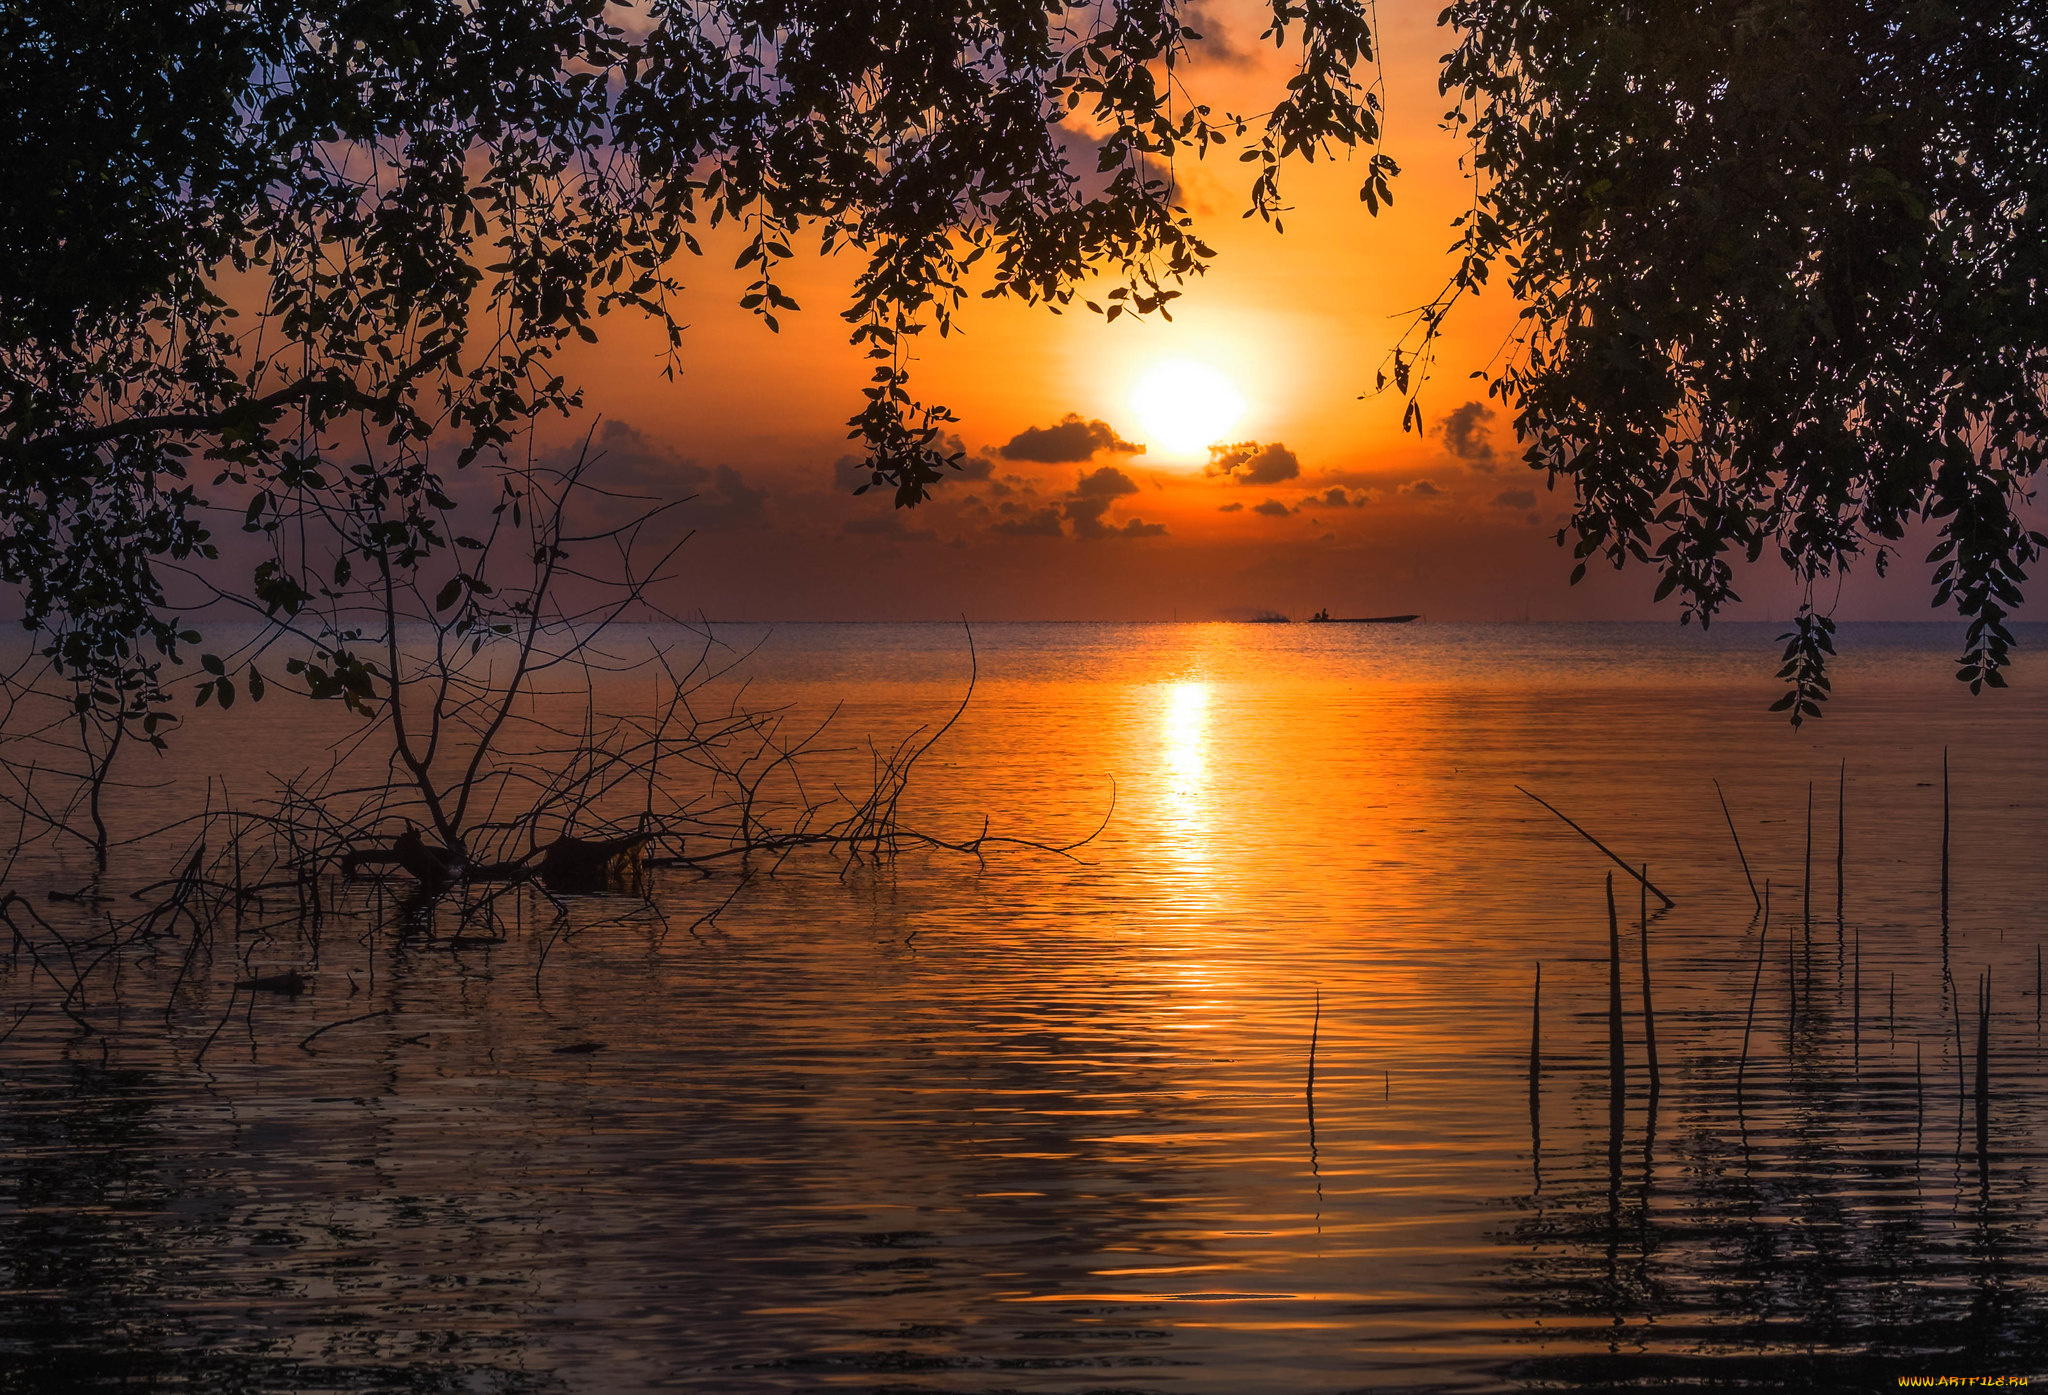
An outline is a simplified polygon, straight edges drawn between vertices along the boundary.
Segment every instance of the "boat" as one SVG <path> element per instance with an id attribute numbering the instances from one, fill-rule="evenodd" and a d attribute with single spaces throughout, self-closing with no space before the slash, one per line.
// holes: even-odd
<path id="1" fill-rule="evenodd" d="M 1322 609 L 1308 619 L 1310 623 L 1365 624 L 1403 624 L 1413 622 L 1421 618 L 1420 614 L 1408 614 L 1362 617 L 1332 617 L 1326 609 Z"/>

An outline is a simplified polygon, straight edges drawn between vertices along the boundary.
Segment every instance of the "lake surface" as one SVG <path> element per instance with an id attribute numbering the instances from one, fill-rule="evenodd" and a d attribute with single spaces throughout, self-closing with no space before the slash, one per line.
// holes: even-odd
<path id="1" fill-rule="evenodd" d="M 921 762 L 903 817 L 956 842 L 989 831 L 1077 850 L 914 851 L 879 866 L 813 852 L 739 871 L 657 873 L 654 913 L 620 897 L 578 899 L 566 933 L 534 912 L 495 946 L 395 933 L 369 912 L 331 917 L 319 939 L 273 933 L 193 968 L 176 938 L 104 968 L 83 1029 L 20 952 L 1 971 L 0 1391 L 165 1387 L 211 1391 L 1208 1392 L 1703 1386 L 1892 1388 L 1898 1376 L 2048 1371 L 2040 954 L 2048 808 L 2048 665 L 2026 658 L 2010 691 L 1974 699 L 1951 678 L 1957 627 L 1846 625 L 1830 715 L 1796 734 L 1775 715 L 1773 626 L 1410 626 L 995 625 L 974 630 L 979 680 L 965 714 Z M 878 740 L 945 719 L 970 674 L 960 626 L 795 625 L 719 629 L 747 658 L 743 701 L 836 715 L 822 761 L 853 780 Z M 125 826 L 163 820 L 221 775 L 244 793 L 308 761 L 337 719 L 277 700 L 194 724 L 164 788 L 123 793 Z M 1549 800 L 1672 896 L 1648 911 L 1661 1093 L 1647 1090 L 1636 883 L 1517 786 Z M 8 881 L 56 924 L 113 912 L 46 896 L 87 882 L 84 861 L 31 848 Z M 1627 1075 L 1618 1116 L 1609 1066 L 1608 873 L 1620 900 Z M 305 973 L 304 996 L 230 995 L 237 971 Z M 178 849 L 125 852 L 109 890 L 161 877 Z M 652 704 L 657 686 L 643 675 L 605 680 L 605 702 Z M 1766 932 L 1716 794 L 1717 779 L 1771 918 Z M 1950 774 L 1951 891 L 1941 908 L 1944 749 Z M 1989 980 L 1982 1112 L 1977 1088 L 1979 979 Z M 1541 961 L 1541 1068 L 1531 1084 L 1531 1004 Z"/>

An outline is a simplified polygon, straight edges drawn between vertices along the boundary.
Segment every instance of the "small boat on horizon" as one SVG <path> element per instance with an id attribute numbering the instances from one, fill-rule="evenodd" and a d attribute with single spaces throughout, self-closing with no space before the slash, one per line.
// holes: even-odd
<path id="1" fill-rule="evenodd" d="M 1309 617 L 1309 623 L 1368 624 L 1403 624 L 1413 622 L 1421 618 L 1420 614 L 1408 614 L 1362 617 L 1332 617 L 1326 608 Z"/>

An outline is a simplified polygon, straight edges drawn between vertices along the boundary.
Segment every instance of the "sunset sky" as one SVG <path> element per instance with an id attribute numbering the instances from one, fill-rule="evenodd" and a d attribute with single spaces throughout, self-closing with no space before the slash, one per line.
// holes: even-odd
<path id="1" fill-rule="evenodd" d="M 587 389 L 613 476 L 656 493 L 695 490 L 677 607 L 729 619 L 1205 619 L 1270 611 L 1354 614 L 1418 611 L 1442 620 L 1675 616 L 1648 603 L 1654 579 L 1646 570 L 1566 585 L 1572 558 L 1552 541 L 1569 505 L 1523 464 L 1505 415 L 1470 375 L 1496 358 L 1514 322 L 1514 304 L 1499 291 L 1459 306 L 1423 396 L 1427 433 L 1402 434 L 1398 397 L 1360 400 L 1396 339 L 1450 273 L 1451 220 L 1469 200 L 1434 79 L 1447 39 L 1428 5 L 1382 10 L 1389 151 L 1402 165 L 1393 210 L 1371 218 L 1357 197 L 1364 158 L 1288 168 L 1285 232 L 1244 217 L 1252 175 L 1231 150 L 1177 173 L 1218 262 L 1175 304 L 1172 324 L 970 298 L 951 339 L 926 334 L 914 367 L 916 391 L 955 410 L 970 469 L 925 507 L 897 511 L 883 490 L 857 498 L 846 425 L 868 371 L 840 319 L 857 265 L 852 258 L 800 258 L 785 278 L 804 312 L 783 317 L 779 336 L 735 306 L 749 273 L 732 271 L 731 236 L 707 238 L 707 256 L 685 270 L 692 293 L 680 379 L 664 381 L 653 327 L 616 316 L 569 367 Z M 1219 111 L 1265 109 L 1290 63 L 1258 43 L 1259 5 L 1230 0 L 1208 7 L 1189 85 Z M 1172 444 L 1192 426 L 1138 400 L 1146 379 L 1205 405 L 1235 393 L 1243 408 L 1227 437 L 1267 448 L 1224 473 L 1205 472 L 1206 455 Z M 1841 617 L 1925 617 L 1919 566 L 1900 566 L 1888 586 L 1862 576 L 1844 594 Z M 1775 566 L 1750 575 L 1737 617 L 1784 617 L 1794 600 Z"/>

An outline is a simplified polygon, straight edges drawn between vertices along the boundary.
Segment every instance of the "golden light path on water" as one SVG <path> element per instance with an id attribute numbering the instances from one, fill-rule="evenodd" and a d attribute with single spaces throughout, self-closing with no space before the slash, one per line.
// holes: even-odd
<path id="1" fill-rule="evenodd" d="M 1210 696 L 1209 684 L 1199 681 L 1181 681 L 1164 687 L 1161 769 L 1165 804 L 1165 834 L 1162 846 L 1179 874 L 1183 907 L 1191 911 L 1215 909 L 1214 867 L 1216 833 L 1207 785 L 1206 743 Z"/>

